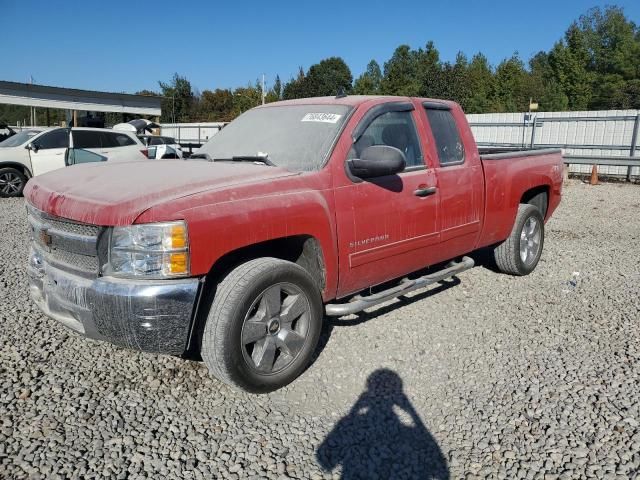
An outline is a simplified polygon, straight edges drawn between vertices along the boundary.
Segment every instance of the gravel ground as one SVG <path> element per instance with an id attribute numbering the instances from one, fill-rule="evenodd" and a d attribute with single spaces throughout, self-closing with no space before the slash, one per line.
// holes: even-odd
<path id="1" fill-rule="evenodd" d="M 285 389 L 269 395 L 253 396 L 233 391 L 208 376 L 203 364 L 124 350 L 75 336 L 39 313 L 29 300 L 24 264 L 28 254 L 23 200 L 0 200 L 0 478 L 509 478 L 558 479 L 589 478 L 635 478 L 640 470 L 640 190 L 639 186 L 608 184 L 592 187 L 574 181 L 566 190 L 562 206 L 547 226 L 546 249 L 535 273 L 522 279 L 501 275 L 479 266 L 432 293 L 422 291 L 364 314 L 331 321 L 325 329 L 316 361 L 301 378 Z"/>

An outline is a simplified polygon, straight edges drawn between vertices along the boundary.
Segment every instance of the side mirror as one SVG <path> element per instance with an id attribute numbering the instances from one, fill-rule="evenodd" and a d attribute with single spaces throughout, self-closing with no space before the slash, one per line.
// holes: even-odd
<path id="1" fill-rule="evenodd" d="M 28 144 L 27 144 L 25 148 L 34 152 L 35 153 L 37 153 L 39 149 L 38 143 L 32 142 Z"/>
<path id="2" fill-rule="evenodd" d="M 359 159 L 351 159 L 347 161 L 347 167 L 352 175 L 359 178 L 370 178 L 391 175 L 398 173 L 404 170 L 406 165 L 406 158 L 403 152 L 394 147 L 383 145 L 375 145 L 366 148 L 362 153 Z"/>

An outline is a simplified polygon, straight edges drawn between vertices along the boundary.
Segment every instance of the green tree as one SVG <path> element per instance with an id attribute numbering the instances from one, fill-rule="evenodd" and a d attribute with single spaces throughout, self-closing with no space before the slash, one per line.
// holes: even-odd
<path id="1" fill-rule="evenodd" d="M 484 113 L 490 111 L 491 102 L 490 97 L 495 88 L 495 78 L 487 57 L 478 52 L 472 59 L 467 68 L 468 90 L 469 95 L 465 101 L 467 113 Z"/>
<path id="2" fill-rule="evenodd" d="M 349 94 L 352 88 L 353 77 L 349 68 L 342 58 L 338 57 L 330 57 L 310 67 L 303 81 L 305 96 L 311 97 L 320 96 L 336 96 L 341 90 Z"/>
<path id="3" fill-rule="evenodd" d="M 381 82 L 380 89 L 382 94 L 389 95 L 416 96 L 420 94 L 421 88 L 420 81 L 418 77 L 418 57 L 417 52 L 413 51 L 408 45 L 400 45 L 394 52 L 391 58 L 384 65 L 384 74 Z"/>
<path id="4" fill-rule="evenodd" d="M 526 89 L 526 82 L 527 72 L 525 71 L 524 64 L 516 52 L 512 57 L 501 62 L 496 69 L 495 74 L 495 82 L 492 94 L 492 110 L 500 112 L 512 112 L 525 111 L 528 109 L 529 99 Z"/>
<path id="5" fill-rule="evenodd" d="M 194 94 L 190 83 L 186 78 L 175 73 L 170 83 L 159 82 L 163 98 L 161 107 L 162 111 L 161 122 L 186 122 L 190 121 L 194 98 Z"/>
<path id="6" fill-rule="evenodd" d="M 295 79 L 293 78 L 285 84 L 282 95 L 285 100 L 288 99 L 303 98 L 308 96 L 305 89 L 305 75 L 303 67 L 299 67 L 298 75 Z"/>
<path id="7" fill-rule="evenodd" d="M 412 53 L 415 59 L 415 80 L 419 85 L 417 94 L 424 97 L 439 98 L 450 95 L 450 92 L 447 90 L 446 79 L 447 74 L 444 73 L 445 67 L 441 62 L 439 52 L 431 40 L 426 45 L 424 50 L 420 49 Z"/>
<path id="8" fill-rule="evenodd" d="M 353 93 L 359 95 L 375 95 L 379 93 L 382 79 L 382 74 L 380 66 L 375 60 L 371 60 L 368 64 L 365 72 L 354 82 Z"/>
<path id="9" fill-rule="evenodd" d="M 209 90 L 204 90 L 201 95 L 200 102 L 200 112 L 199 116 L 201 121 L 230 121 L 235 117 L 234 106 L 234 96 L 232 91 L 228 89 L 217 89 L 213 91 Z"/>
<path id="10" fill-rule="evenodd" d="M 554 74 L 555 79 L 568 100 L 568 107 L 572 110 L 588 110 L 593 93 L 594 74 L 588 70 L 590 58 L 583 33 L 574 23 L 565 34 L 565 41 L 556 43 L 549 55 L 549 62 Z"/>

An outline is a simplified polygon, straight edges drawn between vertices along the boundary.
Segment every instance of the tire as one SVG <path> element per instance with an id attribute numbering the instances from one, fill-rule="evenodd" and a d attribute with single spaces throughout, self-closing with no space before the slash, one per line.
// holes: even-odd
<path id="1" fill-rule="evenodd" d="M 9 168 L 0 168 L 0 198 L 7 198 L 18 197 L 22 195 L 27 179 L 23 173 L 16 169 L 8 167 Z"/>
<path id="2" fill-rule="evenodd" d="M 307 367 L 317 345 L 321 330 L 323 314 L 321 295 L 318 287 L 308 272 L 297 264 L 274 258 L 261 258 L 246 262 L 230 272 L 218 286 L 203 332 L 201 355 L 211 374 L 226 384 L 253 393 L 265 393 L 281 388 L 296 379 Z"/>
<path id="3" fill-rule="evenodd" d="M 528 275 L 536 268 L 542 253 L 544 242 L 544 220 L 539 208 L 530 204 L 520 204 L 517 213 L 513 229 L 509 237 L 501 244 L 494 249 L 494 260 L 499 270 L 504 273 L 519 276 Z"/>

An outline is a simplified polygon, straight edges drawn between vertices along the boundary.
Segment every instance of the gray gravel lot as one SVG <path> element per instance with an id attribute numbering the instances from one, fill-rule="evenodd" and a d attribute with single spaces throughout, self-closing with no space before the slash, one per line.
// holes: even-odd
<path id="1" fill-rule="evenodd" d="M 533 478 L 634 478 L 640 471 L 640 186 L 609 184 L 592 187 L 574 181 L 566 188 L 562 206 L 548 225 L 543 257 L 534 274 L 523 278 L 506 277 L 481 266 L 460 275 L 459 281 L 439 287 L 439 293 L 419 292 L 362 315 L 331 321 L 326 327 L 316 361 L 301 378 L 285 389 L 262 397 L 235 392 L 209 377 L 203 364 L 129 351 L 78 337 L 39 313 L 29 300 L 25 269 L 28 245 L 23 199 L 0 200 L 0 478 Z"/>

